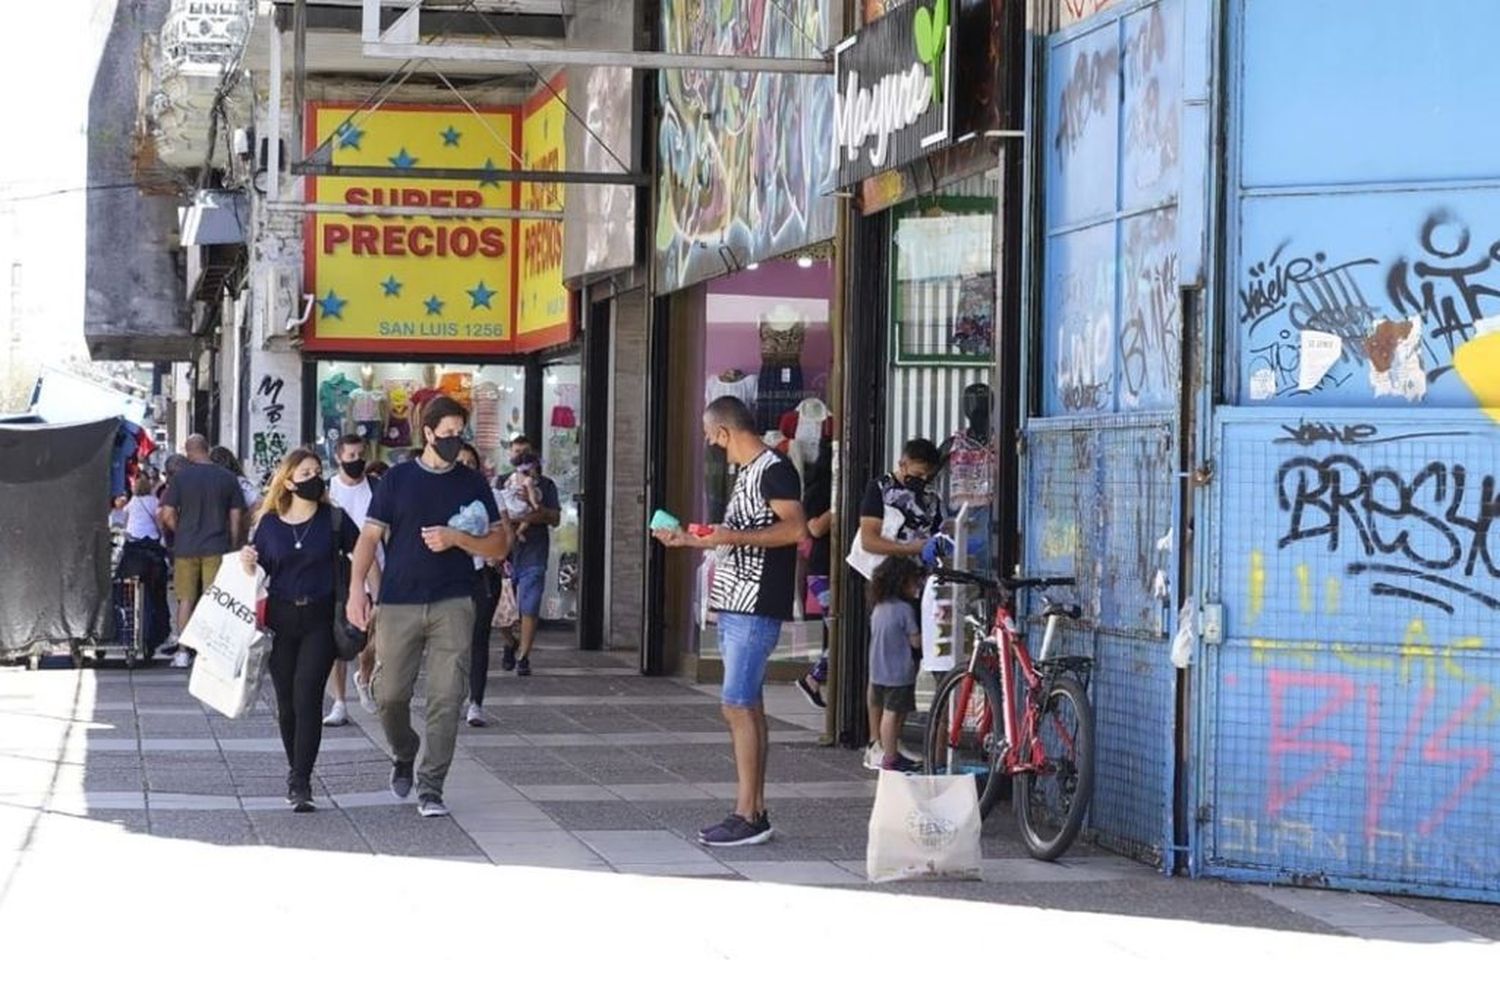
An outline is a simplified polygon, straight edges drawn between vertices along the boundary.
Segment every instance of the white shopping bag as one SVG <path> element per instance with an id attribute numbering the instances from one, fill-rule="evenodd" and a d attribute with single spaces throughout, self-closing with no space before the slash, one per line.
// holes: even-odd
<path id="1" fill-rule="evenodd" d="M 180 639 L 181 644 L 198 651 L 189 681 L 189 694 L 230 718 L 238 718 L 248 713 L 257 697 L 271 641 L 270 634 L 263 632 L 257 622 L 257 598 L 263 571 L 253 576 L 246 573 L 236 554 L 225 557 L 213 583 L 206 589 Z"/>
<path id="2" fill-rule="evenodd" d="M 865 548 L 859 528 L 856 528 L 849 553 L 845 562 L 867 580 L 871 579 L 877 567 L 887 558 L 883 555 L 873 554 Z M 905 517 L 899 510 L 885 506 L 881 534 L 885 539 L 894 539 L 905 524 Z"/>
<path id="3" fill-rule="evenodd" d="M 975 780 L 972 776 L 911 776 L 892 771 L 881 771 L 870 822 L 867 850 L 867 878 L 872 882 L 932 879 L 979 879 L 981 871 L 981 822 Z"/>

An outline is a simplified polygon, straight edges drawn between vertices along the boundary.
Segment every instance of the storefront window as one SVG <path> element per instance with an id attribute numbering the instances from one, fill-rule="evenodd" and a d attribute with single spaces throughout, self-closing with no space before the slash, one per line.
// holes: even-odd
<path id="1" fill-rule="evenodd" d="M 417 415 L 421 405 L 440 394 L 450 396 L 470 409 L 471 415 L 467 436 L 480 452 L 486 476 L 491 479 L 507 464 L 509 439 L 524 432 L 525 374 L 520 366 L 346 361 L 317 361 L 317 447 L 327 462 L 338 437 L 351 432 L 376 442 L 369 459 L 395 464 L 408 459 L 423 446 Z"/>
<path id="2" fill-rule="evenodd" d="M 579 519 L 577 495 L 581 488 L 580 437 L 583 416 L 582 405 L 581 369 L 577 361 L 547 365 L 542 378 L 542 407 L 541 448 L 544 472 L 557 486 L 561 508 L 561 521 L 552 534 L 546 587 L 542 607 L 543 619 L 572 620 L 577 618 Z"/>

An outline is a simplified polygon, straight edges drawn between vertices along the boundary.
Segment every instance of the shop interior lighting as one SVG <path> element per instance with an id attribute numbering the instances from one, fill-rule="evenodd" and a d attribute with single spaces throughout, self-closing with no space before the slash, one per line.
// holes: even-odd
<path id="1" fill-rule="evenodd" d="M 811 268 L 813 261 L 810 256 L 799 256 L 797 259 L 797 265 L 802 268 Z"/>

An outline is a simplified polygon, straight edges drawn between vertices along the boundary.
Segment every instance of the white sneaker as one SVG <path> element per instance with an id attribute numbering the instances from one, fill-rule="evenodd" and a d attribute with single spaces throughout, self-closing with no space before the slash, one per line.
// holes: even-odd
<path id="1" fill-rule="evenodd" d="M 881 770 L 884 757 L 883 747 L 877 742 L 869 744 L 865 750 L 863 758 L 863 766 L 866 770 L 877 771 Z"/>
<path id="2" fill-rule="evenodd" d="M 468 707 L 466 720 L 468 725 L 472 727 L 483 727 L 487 725 L 487 721 L 480 706 L 471 702 Z"/>
<path id="3" fill-rule="evenodd" d="M 354 683 L 361 705 L 368 714 L 377 714 L 378 708 L 373 696 L 371 685 L 368 681 L 363 681 L 357 671 L 354 677 Z"/>
<path id="4" fill-rule="evenodd" d="M 192 666 L 192 658 L 190 652 L 185 649 L 179 649 L 174 655 L 171 661 L 170 666 L 175 669 L 186 669 Z"/>
<path id="5" fill-rule="evenodd" d="M 335 700 L 329 714 L 322 720 L 322 725 L 326 727 L 340 727 L 349 723 L 346 704 L 342 701 Z"/>

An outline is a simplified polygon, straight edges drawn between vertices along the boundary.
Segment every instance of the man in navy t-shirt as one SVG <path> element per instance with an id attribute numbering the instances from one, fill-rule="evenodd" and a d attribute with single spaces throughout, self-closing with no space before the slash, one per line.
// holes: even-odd
<path id="1" fill-rule="evenodd" d="M 423 656 L 427 655 L 427 749 L 422 770 L 417 774 L 419 811 L 424 816 L 448 815 L 442 799 L 443 783 L 453 756 L 462 707 L 467 690 L 474 615 L 472 593 L 474 556 L 503 559 L 511 547 L 511 534 L 482 475 L 457 463 L 468 412 L 454 400 L 441 396 L 425 405 L 422 415 L 423 450 L 419 458 L 390 468 L 372 499 L 354 558 L 347 613 L 352 625 L 367 628 L 371 610 L 364 583 L 382 540 L 386 545 L 373 691 L 393 757 L 391 789 L 398 798 L 407 798 L 413 786 L 413 766 L 421 741 L 411 724 L 410 705 Z"/>

